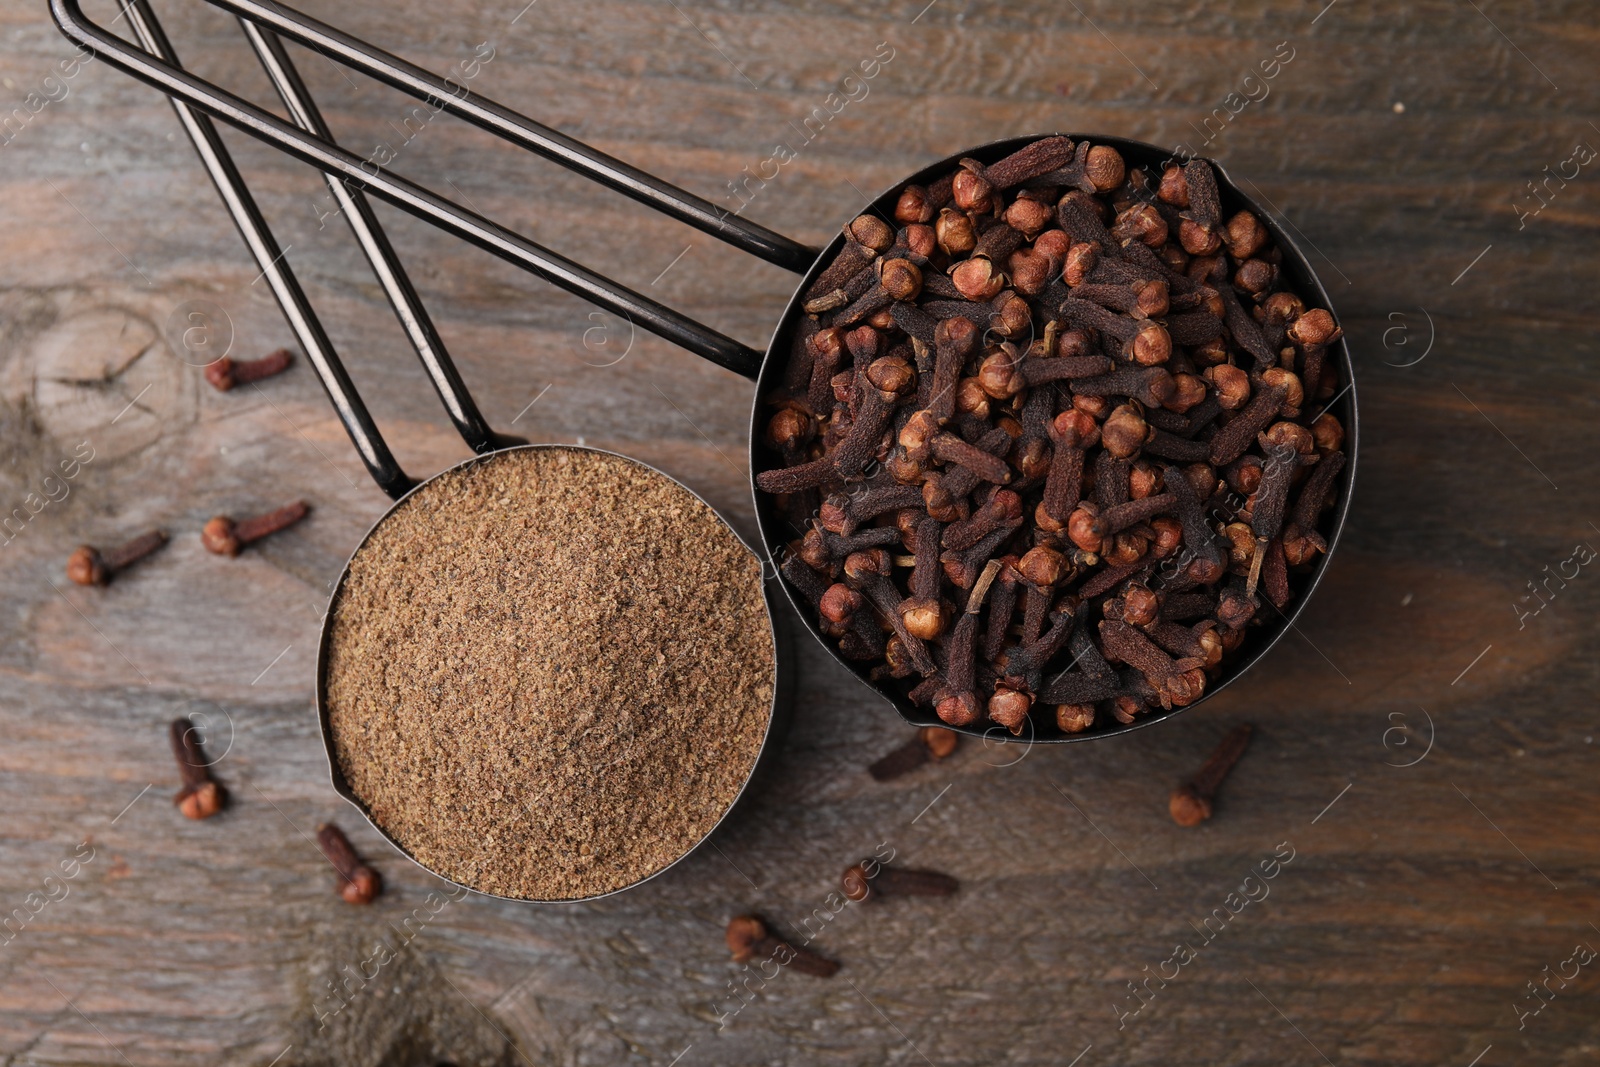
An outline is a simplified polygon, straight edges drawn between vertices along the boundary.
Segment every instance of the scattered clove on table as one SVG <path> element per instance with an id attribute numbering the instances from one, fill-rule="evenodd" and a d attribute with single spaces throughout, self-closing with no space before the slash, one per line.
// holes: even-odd
<path id="1" fill-rule="evenodd" d="M 1200 770 L 1187 782 L 1174 789 L 1169 798 L 1169 812 L 1178 826 L 1193 827 L 1210 818 L 1213 812 L 1213 800 L 1220 785 L 1247 748 L 1254 728 L 1246 724 L 1237 727 L 1225 736 Z"/>
<path id="2" fill-rule="evenodd" d="M 763 919 L 754 915 L 742 915 L 731 919 L 726 929 L 726 940 L 734 962 L 742 963 L 772 960 L 780 966 L 791 966 L 798 972 L 818 977 L 831 977 L 840 969 L 840 963 L 821 956 L 804 947 L 796 946 L 784 939 L 774 936 Z"/>
<path id="3" fill-rule="evenodd" d="M 940 761 L 952 754 L 958 745 L 959 735 L 945 728 L 929 726 L 918 729 L 913 738 L 876 761 L 868 767 L 868 772 L 876 781 L 888 781 L 906 774 L 931 761 Z"/>

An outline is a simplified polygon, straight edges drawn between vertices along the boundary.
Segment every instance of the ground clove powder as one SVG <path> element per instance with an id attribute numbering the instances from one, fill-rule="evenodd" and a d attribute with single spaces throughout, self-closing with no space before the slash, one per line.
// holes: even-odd
<path id="1" fill-rule="evenodd" d="M 333 606 L 325 672 L 328 715 L 338 767 L 375 822 L 428 868 L 483 892 L 536 900 L 580 899 L 628 886 L 670 865 L 703 838 L 736 798 L 753 765 L 768 727 L 774 687 L 774 652 L 758 560 L 709 507 L 673 481 L 627 458 L 585 449 L 557 447 L 508 450 L 442 475 L 412 494 L 379 526 L 353 558 Z"/>

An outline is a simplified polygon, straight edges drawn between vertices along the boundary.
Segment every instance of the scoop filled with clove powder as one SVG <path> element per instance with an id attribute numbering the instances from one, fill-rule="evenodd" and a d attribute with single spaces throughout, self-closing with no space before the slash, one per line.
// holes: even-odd
<path id="1" fill-rule="evenodd" d="M 662 870 L 697 846 L 732 805 L 751 773 L 768 732 L 774 693 L 774 642 L 758 560 L 711 508 L 673 480 L 625 457 L 589 449 L 546 446 L 506 450 L 439 475 L 399 503 L 353 556 L 333 604 L 326 641 L 323 683 L 329 736 L 338 770 L 375 823 L 426 868 L 481 892 L 539 901 L 577 900 L 625 888 Z"/>

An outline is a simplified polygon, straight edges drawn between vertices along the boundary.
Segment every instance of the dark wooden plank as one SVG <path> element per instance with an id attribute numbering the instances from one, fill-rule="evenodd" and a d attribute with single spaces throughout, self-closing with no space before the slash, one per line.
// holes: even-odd
<path id="1" fill-rule="evenodd" d="M 949 763 L 879 785 L 862 768 L 905 734 L 896 718 L 806 639 L 797 642 L 798 714 L 779 765 L 706 850 L 637 892 L 554 910 L 471 898 L 438 906 L 440 883 L 390 851 L 332 794 L 311 708 L 316 640 L 328 583 L 383 507 L 304 365 L 255 392 L 218 396 L 173 353 L 165 327 L 175 308 L 201 298 L 225 307 L 246 356 L 286 343 L 288 334 L 163 100 L 97 63 L 52 90 L 43 80 L 69 52 L 36 2 L 0 9 L 0 122 L 35 89 L 62 97 L 5 130 L 0 159 L 0 510 L 11 511 L 86 440 L 95 458 L 0 551 L 1 909 L 31 915 L 0 956 L 0 1052 L 9 1062 L 314 1064 L 932 1062 L 1094 1063 L 1577 1064 L 1600 1043 L 1592 966 L 1518 1027 L 1527 985 L 1600 936 L 1594 893 L 1595 591 L 1587 569 L 1521 628 L 1514 604 L 1579 542 L 1600 542 L 1591 295 L 1599 212 L 1587 167 L 1519 229 L 1528 184 L 1597 133 L 1585 5 L 1158 5 L 719 3 L 541 2 L 458 2 L 307 6 L 407 57 L 443 70 L 491 38 L 498 49 L 473 86 L 712 199 L 764 159 L 880 40 L 897 56 L 754 200 L 749 215 L 806 241 L 823 241 L 866 198 L 932 158 L 995 137 L 1064 127 L 1183 142 L 1280 40 L 1297 50 L 1264 99 L 1231 118 L 1213 148 L 1301 231 L 1355 345 L 1363 426 L 1359 486 L 1343 549 L 1295 632 L 1244 680 L 1190 716 L 1119 741 L 1031 751 L 969 744 Z M 626 326 L 386 207 L 380 210 L 489 418 L 535 439 L 614 446 L 682 478 L 751 535 L 745 452 L 750 386 L 646 335 L 612 366 Z M 767 337 L 793 279 L 442 117 L 406 143 L 396 167 L 751 343 Z M 403 464 L 422 475 L 466 457 L 358 256 L 312 173 L 231 132 L 241 164 Z M 783 974 L 736 1013 L 721 927 L 742 910 L 757 909 L 846 963 L 832 983 Z M 840 869 L 881 845 L 963 879 L 958 907 L 892 901 L 823 918 Z M 208 715 L 232 742 L 218 769 L 236 804 L 208 825 L 177 817 L 163 724 L 179 714 Z M 358 152 L 400 137 L 412 102 L 295 51 L 337 131 Z M 263 102 L 272 96 L 229 17 L 189 4 L 163 13 L 188 62 Z M 1297 858 L 1134 1017 L 1129 993 L 1282 841 Z M 1165 793 L 1238 721 L 1260 730 L 1208 825 L 1181 832 L 1165 816 Z M 60 569 L 69 547 L 159 522 L 176 542 L 128 581 L 98 592 L 65 585 Z M 316 507 L 305 526 L 234 562 L 205 556 L 195 534 L 209 515 L 301 497 Z M 391 889 L 369 912 L 347 908 L 307 834 L 331 816 L 382 869 Z M 28 897 L 87 841 L 95 856 L 34 916 Z M 371 980 L 348 977 L 410 915 L 416 933 Z"/>

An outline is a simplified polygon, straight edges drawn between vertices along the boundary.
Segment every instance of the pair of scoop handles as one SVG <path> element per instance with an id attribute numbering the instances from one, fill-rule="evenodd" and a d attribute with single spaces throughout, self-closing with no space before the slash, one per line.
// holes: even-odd
<path id="1" fill-rule="evenodd" d="M 346 150 L 333 136 L 282 42 L 284 37 L 566 167 L 759 258 L 802 275 L 814 265 L 819 252 L 721 208 L 354 36 L 270 0 L 204 0 L 235 15 L 293 122 L 284 119 L 184 69 L 148 0 L 119 0 L 139 47 L 84 17 L 79 0 L 50 0 L 51 14 L 67 37 L 97 57 L 166 94 L 372 478 L 396 500 L 418 484 L 401 469 L 360 397 L 211 119 L 218 118 L 320 170 L 455 426 L 474 453 L 485 453 L 519 440 L 494 431 L 478 409 L 365 194 L 370 194 L 752 381 L 758 376 L 764 354 L 509 230 L 504 226 Z"/>

